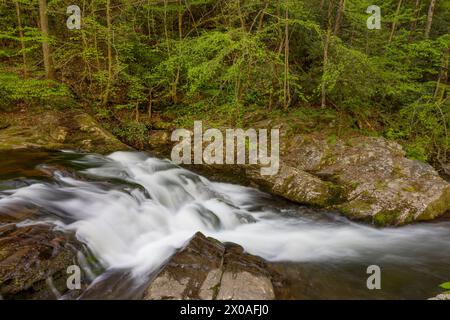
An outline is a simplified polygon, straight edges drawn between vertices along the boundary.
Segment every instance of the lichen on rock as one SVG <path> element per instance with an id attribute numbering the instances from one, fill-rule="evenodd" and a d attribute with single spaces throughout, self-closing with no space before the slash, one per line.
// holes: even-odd
<path id="1" fill-rule="evenodd" d="M 208 238 L 200 233 L 196 233 L 186 246 L 175 254 L 151 282 L 144 295 L 144 299 L 149 300 L 167 299 L 188 300 L 192 299 L 211 300 L 238 300 L 247 299 L 266 300 L 275 299 L 274 278 L 279 282 L 279 275 L 269 269 L 267 265 L 261 258 L 245 253 L 241 246 L 229 243 L 223 244 L 212 238 Z"/>

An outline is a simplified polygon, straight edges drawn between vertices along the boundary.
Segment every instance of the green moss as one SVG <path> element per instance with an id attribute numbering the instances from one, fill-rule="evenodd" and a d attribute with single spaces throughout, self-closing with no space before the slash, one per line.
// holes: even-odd
<path id="1" fill-rule="evenodd" d="M 380 227 L 384 227 L 393 225 L 397 225 L 399 222 L 399 217 L 401 213 L 399 210 L 394 210 L 390 211 L 382 211 L 376 214 L 373 218 L 373 223 L 378 226 Z"/>
<path id="2" fill-rule="evenodd" d="M 339 211 L 344 215 L 350 218 L 360 220 L 368 220 L 367 211 L 368 213 L 371 209 L 371 205 L 373 204 L 369 201 L 363 200 L 353 200 L 355 201 L 348 202 L 338 206 Z"/>
<path id="3" fill-rule="evenodd" d="M 337 144 L 338 139 L 336 135 L 335 134 L 331 134 L 331 135 L 327 137 L 327 143 L 333 146 Z"/>
<path id="4" fill-rule="evenodd" d="M 415 190 L 414 186 L 407 186 L 405 187 L 401 190 L 408 192 L 416 192 L 416 188 Z"/>
<path id="5" fill-rule="evenodd" d="M 443 195 L 438 199 L 434 202 L 430 204 L 424 212 L 418 217 L 417 216 L 417 220 L 430 220 L 435 218 L 449 211 L 450 211 L 450 187 L 447 187 L 443 193 Z"/>
<path id="6" fill-rule="evenodd" d="M 326 206 L 333 206 L 342 203 L 346 198 L 346 193 L 345 188 L 339 185 L 332 183 L 328 183 L 328 189 L 329 191 L 327 199 L 324 199 L 326 204 Z"/>

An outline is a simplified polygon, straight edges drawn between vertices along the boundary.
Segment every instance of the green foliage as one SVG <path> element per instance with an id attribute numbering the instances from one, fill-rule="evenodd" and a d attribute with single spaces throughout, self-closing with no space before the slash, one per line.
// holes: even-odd
<path id="1" fill-rule="evenodd" d="M 0 95 L 2 98 L 0 101 L 0 107 L 10 107 L 20 103 L 36 105 L 49 104 L 55 106 L 60 106 L 65 103 L 70 103 L 71 94 L 66 86 L 56 82 L 48 80 L 38 80 L 34 79 L 24 80 L 19 78 L 16 74 L 6 73 L 0 73 Z"/>
<path id="2" fill-rule="evenodd" d="M 450 294 L 450 282 L 446 282 L 439 285 L 439 287 L 446 290 L 448 291 L 444 292 L 444 294 Z"/>
<path id="3" fill-rule="evenodd" d="M 397 13 L 398 0 L 382 0 L 382 30 L 368 30 L 366 9 L 374 3 L 370 0 L 347 1 L 340 25 L 336 20 L 340 1 L 294 0 L 269 1 L 265 0 L 239 1 L 194 0 L 190 1 L 143 1 L 115 0 L 111 2 L 111 27 L 107 24 L 105 0 L 86 0 L 83 4 L 82 30 L 68 30 L 62 17 L 66 13 L 62 9 L 74 3 L 68 0 L 48 0 L 48 15 L 52 38 L 44 38 L 39 29 L 36 1 L 20 0 L 23 37 L 21 37 L 14 1 L 0 1 L 0 63 L 5 73 L 1 77 L 2 104 L 27 103 L 40 103 L 68 95 L 67 86 L 79 98 L 98 108 L 97 113 L 105 118 L 120 117 L 124 123 L 119 133 L 124 139 L 139 140 L 144 130 L 143 126 L 122 119 L 139 118 L 141 112 L 150 115 L 150 110 L 159 114 L 172 114 L 176 124 L 189 125 L 194 120 L 206 119 L 217 126 L 238 126 L 250 124 L 261 117 L 280 119 L 288 112 L 296 119 L 287 125 L 293 130 L 319 130 L 336 127 L 336 134 L 349 129 L 372 135 L 382 134 L 403 144 L 409 157 L 423 161 L 448 163 L 450 111 L 449 105 L 448 64 L 450 1 L 437 1 L 430 36 L 425 37 L 429 0 L 416 8 L 416 1 L 403 1 Z M 43 72 L 41 45 L 45 41 L 50 43 L 57 76 L 67 87 L 41 80 Z M 10 73 L 25 74 L 24 67 L 28 68 L 30 80 L 14 77 Z"/>
<path id="4" fill-rule="evenodd" d="M 139 145 L 142 147 L 146 141 L 147 137 L 147 133 L 148 131 L 145 125 L 141 123 L 135 121 L 127 120 L 122 123 L 117 127 L 112 128 L 113 133 L 119 137 L 126 142 L 135 145 Z"/>

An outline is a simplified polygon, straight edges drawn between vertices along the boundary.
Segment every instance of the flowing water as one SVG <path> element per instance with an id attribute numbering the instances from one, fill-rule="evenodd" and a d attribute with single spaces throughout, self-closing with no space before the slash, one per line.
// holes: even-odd
<path id="1" fill-rule="evenodd" d="M 400 228 L 379 229 L 349 221 L 335 213 L 316 210 L 292 204 L 250 188 L 234 185 L 212 182 L 203 177 L 145 153 L 129 152 L 117 152 L 107 156 L 78 154 L 73 152 L 13 151 L 0 153 L 0 214 L 21 206 L 37 209 L 37 213 L 21 223 L 47 222 L 74 233 L 79 240 L 85 243 L 107 270 L 130 270 L 133 279 L 138 282 L 159 268 L 177 249 L 181 247 L 198 231 L 222 241 L 239 243 L 248 252 L 262 257 L 269 261 L 288 278 L 289 298 L 313 299 L 344 298 L 402 298 L 423 299 L 439 293 L 438 284 L 450 280 L 450 221 L 443 221 L 412 225 Z M 368 265 L 379 265 L 382 271 L 382 290 L 368 290 L 366 286 Z"/>

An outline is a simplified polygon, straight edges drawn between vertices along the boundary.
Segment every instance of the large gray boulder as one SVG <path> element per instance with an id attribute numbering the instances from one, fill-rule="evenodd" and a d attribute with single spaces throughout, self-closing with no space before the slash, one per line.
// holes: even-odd
<path id="1" fill-rule="evenodd" d="M 144 295 L 144 299 L 149 300 L 169 299 L 184 300 L 196 299 L 207 300 L 240 300 L 247 299 L 266 300 L 275 299 L 275 289 L 281 281 L 279 275 L 269 269 L 267 264 L 261 258 L 245 253 L 242 247 L 235 244 L 224 244 L 214 239 L 205 237 L 202 233 L 197 233 L 184 248 L 175 254 L 150 284 Z"/>
<path id="2" fill-rule="evenodd" d="M 418 221 L 432 220 L 450 211 L 450 184 L 441 177 L 432 166 L 419 161 L 406 158 L 405 152 L 398 143 L 379 137 L 356 136 L 352 138 L 340 139 L 331 139 L 317 133 L 299 135 L 281 136 L 281 155 L 279 172 L 272 176 L 261 176 L 259 166 L 239 165 L 186 165 L 187 168 L 216 180 L 249 185 L 301 204 L 312 205 L 338 211 L 350 218 L 381 226 L 396 226 Z M 153 134 L 150 146 L 165 145 L 164 149 L 170 153 L 170 134 Z"/>
<path id="3" fill-rule="evenodd" d="M 330 144 L 323 138 L 315 136 L 297 136 L 284 146 L 284 162 L 288 165 L 309 173 L 325 181 L 331 182 L 338 188 L 340 197 L 332 207 L 337 209 L 350 218 L 361 220 L 383 226 L 388 225 L 400 225 L 416 221 L 431 220 L 447 212 L 450 208 L 450 184 L 440 177 L 436 171 L 430 165 L 406 158 L 405 153 L 400 145 L 380 137 L 366 137 L 362 136 L 344 141 L 340 140 Z"/>

